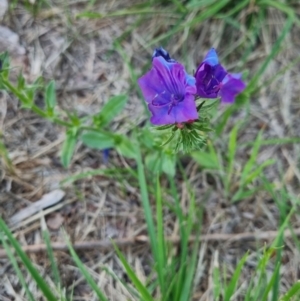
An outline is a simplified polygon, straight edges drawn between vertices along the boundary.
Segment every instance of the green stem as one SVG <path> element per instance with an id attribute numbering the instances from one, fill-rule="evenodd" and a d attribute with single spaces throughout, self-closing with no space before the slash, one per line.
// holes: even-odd
<path id="1" fill-rule="evenodd" d="M 4 78 L 1 79 L 1 80 L 5 87 L 19 99 L 24 105 L 28 105 L 30 102 L 26 95 L 25 95 L 21 92 L 6 79 Z M 38 115 L 44 118 L 49 119 L 49 117 L 46 112 L 45 112 L 37 106 L 35 104 L 31 104 L 30 107 L 31 110 Z M 72 124 L 62 120 L 61 119 L 57 117 L 53 117 L 52 120 L 55 123 L 66 127 L 69 128 L 73 126 Z"/>

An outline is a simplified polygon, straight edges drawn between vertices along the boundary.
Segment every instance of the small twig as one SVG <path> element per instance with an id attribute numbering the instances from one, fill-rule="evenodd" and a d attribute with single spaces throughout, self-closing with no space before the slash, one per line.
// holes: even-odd
<path id="1" fill-rule="evenodd" d="M 226 242 L 230 243 L 239 241 L 258 240 L 270 240 L 275 239 L 278 235 L 280 231 L 267 231 L 263 232 L 255 233 L 251 232 L 247 232 L 238 234 L 209 234 L 200 236 L 200 241 L 205 242 Z M 103 240 L 76 242 L 73 244 L 74 250 L 90 250 L 101 249 L 105 250 L 113 248 L 112 242 L 108 238 Z M 141 235 L 137 237 L 117 239 L 113 240 L 115 244 L 119 247 L 123 247 L 139 243 L 149 244 L 150 241 L 148 237 L 149 236 Z M 33 245 L 23 246 L 23 251 L 30 253 L 34 253 L 43 252 L 47 250 L 47 246 L 44 244 L 37 244 Z M 54 251 L 67 251 L 68 247 L 66 243 L 58 243 L 56 242 L 51 244 Z M 167 237 L 165 241 L 177 244 L 180 242 L 180 237 Z M 286 239 L 292 237 L 292 233 L 287 229 L 284 233 L 284 238 Z M 0 258 L 4 258 L 8 256 L 7 255 L 4 249 L 0 249 Z M 294 229 L 293 234 L 300 237 L 300 228 L 296 228 L 298 229 Z M 196 241 L 196 237 L 192 235 L 189 239 L 189 243 L 192 243 Z"/>

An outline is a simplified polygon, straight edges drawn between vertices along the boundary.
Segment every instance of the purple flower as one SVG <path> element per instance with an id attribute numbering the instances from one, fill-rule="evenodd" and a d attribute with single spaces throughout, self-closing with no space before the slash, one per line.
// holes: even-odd
<path id="1" fill-rule="evenodd" d="M 192 121 L 198 119 L 198 115 L 196 107 L 194 94 L 196 94 L 195 78 L 192 76 L 187 74 L 184 68 L 184 66 L 170 58 L 169 54 L 162 48 L 154 50 L 152 65 L 152 69 L 139 79 L 138 82 L 152 116 L 150 120 L 153 125 L 165 125 Z"/>
<path id="2" fill-rule="evenodd" d="M 199 66 L 195 74 L 196 81 L 197 93 L 199 97 L 208 98 L 214 98 L 221 97 L 221 101 L 224 103 L 234 103 L 235 97 L 245 89 L 246 85 L 241 79 L 241 74 L 232 74 L 228 73 L 225 69 L 219 62 L 217 54 L 213 47 L 207 54 L 203 62 Z"/>

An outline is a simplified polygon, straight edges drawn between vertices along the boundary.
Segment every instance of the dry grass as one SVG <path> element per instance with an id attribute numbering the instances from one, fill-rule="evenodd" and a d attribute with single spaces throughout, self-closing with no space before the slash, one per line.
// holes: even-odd
<path id="1" fill-rule="evenodd" d="M 126 133 L 134 124 L 143 122 L 146 118 L 141 101 L 132 87 L 132 73 L 112 43 L 124 33 L 125 29 L 133 28 L 119 45 L 138 76 L 150 56 L 152 47 L 146 45 L 176 22 L 176 16 L 161 14 L 148 15 L 139 22 L 140 16 L 128 16 L 90 20 L 74 18 L 88 4 L 83 0 L 62 5 L 58 2 L 51 7 L 40 11 L 35 18 L 20 4 L 4 18 L 4 24 L 16 32 L 27 51 L 25 55 L 13 58 L 13 64 L 21 67 L 29 82 L 41 75 L 48 79 L 56 78 L 58 88 L 58 102 L 62 109 L 79 112 L 81 116 L 95 112 L 112 96 L 129 92 L 130 102 L 114 124 L 114 129 Z M 11 171 L 2 160 L 0 190 L 0 214 L 7 221 L 19 210 L 40 199 L 44 194 L 60 187 L 60 181 L 72 174 L 86 170 L 105 167 L 101 153 L 78 145 L 75 156 L 69 169 L 63 169 L 59 160 L 59 153 L 64 137 L 63 129 L 37 117 L 33 113 L 20 109 L 18 101 L 4 94 L 0 102 L 2 109 L 6 106 L 5 117 L 0 124 L 13 166 Z M 41 243 L 42 218 L 46 219 L 53 242 L 63 242 L 64 238 L 55 223 L 49 228 L 54 218 L 62 217 L 61 223 L 74 242 L 106 239 L 110 237 L 117 239 L 147 234 L 136 181 L 128 176 L 122 183 L 102 175 L 78 181 L 64 188 L 66 195 L 61 204 L 37 216 L 29 223 L 21 222 L 13 231 L 23 246 Z M 218 178 L 212 174 L 201 170 L 195 162 L 187 160 L 186 171 L 197 198 L 197 203 L 204 205 L 203 234 L 222 233 L 228 234 L 277 230 L 279 221 L 278 207 L 266 192 L 260 192 L 251 199 L 232 205 L 226 200 Z M 249 126 L 239 133 L 239 143 L 253 141 L 261 127 L 265 128 L 264 138 L 297 136 L 299 132 L 299 67 L 289 70 L 251 99 Z M 200 62 L 205 51 L 212 46 L 220 49 L 220 55 L 226 57 L 230 69 L 238 69 L 237 61 L 231 52 L 241 43 L 240 32 L 224 32 L 224 22 L 220 20 L 209 20 L 196 27 L 190 35 L 186 30 L 171 37 L 167 45 L 169 52 L 185 60 L 190 71 Z M 254 241 L 214 242 L 203 243 L 200 250 L 197 291 L 194 300 L 208 300 L 206 292 L 211 286 L 211 269 L 215 263 L 226 264 L 229 272 L 233 269 L 237 261 L 248 249 L 255 250 L 260 243 Z M 299 144 L 264 146 L 259 155 L 260 163 L 272 157 L 277 163 L 268 169 L 266 176 L 280 187 L 283 182 L 293 195 L 299 196 L 300 172 L 298 168 Z M 80 257 L 105 290 L 112 300 L 126 300 L 130 298 L 120 284 L 110 279 L 100 268 L 104 264 L 114 270 L 118 276 L 125 276 L 113 251 L 96 249 L 79 252 Z M 246 64 L 251 73 L 257 70 L 281 30 L 284 19 L 281 14 L 270 9 L 262 35 Z M 59 250 L 56 254 L 64 286 L 69 289 L 74 287 L 74 300 L 92 300 L 90 291 L 67 253 Z M 0 300 L 23 300 L 24 294 L 8 260 L 3 257 L 0 261 Z M 281 53 L 269 66 L 262 79 L 268 79 L 299 55 L 300 39 L 299 29 L 294 28 L 287 40 Z M 282 291 L 299 279 L 299 251 L 291 240 L 287 240 L 284 252 Z M 135 268 L 141 280 L 150 272 L 148 246 L 141 244 L 133 244 L 123 250 L 130 262 Z M 47 279 L 50 269 L 45 253 L 30 254 L 31 259 Z M 171 212 L 165 210 L 165 232 L 172 237 L 178 236 L 178 223 Z M 94 10 L 104 12 L 127 7 L 135 1 L 128 0 L 125 5 L 115 1 L 96 4 Z M 131 163 L 113 153 L 108 165 L 123 167 Z M 240 169 L 249 155 L 247 148 L 239 149 L 236 170 Z M 188 206 L 189 199 L 186 185 L 178 180 L 183 206 Z M 232 117 L 227 127 L 227 133 L 234 124 L 246 115 L 242 109 Z M 257 262 L 253 256 L 252 265 L 248 263 L 243 274 L 245 280 Z M 30 287 L 38 300 L 42 300 L 33 282 Z M 293 217 L 293 227 L 300 228 L 300 221 L 297 215 Z M 218 146 L 225 153 L 226 133 Z M 204 202 L 203 197 L 208 191 L 212 191 Z M 135 21 L 140 25 L 133 27 Z"/>

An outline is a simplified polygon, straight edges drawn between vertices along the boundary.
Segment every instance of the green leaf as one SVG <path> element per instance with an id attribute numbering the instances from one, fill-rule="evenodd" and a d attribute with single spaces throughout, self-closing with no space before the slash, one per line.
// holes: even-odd
<path id="1" fill-rule="evenodd" d="M 162 171 L 166 173 L 166 174 L 171 176 L 175 176 L 175 172 L 176 158 L 173 154 L 163 153 L 162 156 Z"/>
<path id="2" fill-rule="evenodd" d="M 136 157 L 136 152 L 135 143 L 133 142 L 125 136 L 120 136 L 120 142 L 118 142 L 116 146 L 116 151 L 117 149 L 118 153 L 126 157 L 135 159 Z"/>
<path id="3" fill-rule="evenodd" d="M 213 169 L 219 169 L 219 164 L 217 156 L 213 153 L 209 153 L 204 151 L 196 151 L 191 154 L 193 158 L 202 168 Z"/>
<path id="4" fill-rule="evenodd" d="M 46 106 L 48 112 L 53 112 L 53 110 L 56 104 L 56 96 L 55 81 L 53 80 L 47 85 L 46 90 L 45 98 Z"/>
<path id="5" fill-rule="evenodd" d="M 103 107 L 100 113 L 94 116 L 94 121 L 97 126 L 102 127 L 103 127 L 109 124 L 115 116 L 121 112 L 126 104 L 128 99 L 128 95 L 120 95 L 118 96 L 112 97 Z"/>
<path id="6" fill-rule="evenodd" d="M 83 134 L 82 134 L 80 138 L 81 140 L 86 146 L 97 149 L 102 150 L 104 149 L 113 147 L 115 144 L 114 137 L 111 135 L 104 133 L 93 131 L 88 131 Z"/>
<path id="7" fill-rule="evenodd" d="M 152 171 L 155 175 L 156 174 L 161 172 L 162 164 L 162 156 L 160 152 L 158 151 L 153 151 L 153 152 L 146 155 L 145 160 L 145 164 L 148 170 Z"/>
<path id="8" fill-rule="evenodd" d="M 17 80 L 17 89 L 19 90 L 23 90 L 25 86 L 25 79 L 21 71 L 20 73 Z"/>
<path id="9" fill-rule="evenodd" d="M 62 164 L 66 169 L 69 165 L 71 160 L 75 149 L 77 138 L 77 136 L 74 130 L 70 129 L 72 130 L 68 130 L 66 134 L 66 138 L 63 144 L 61 155 L 61 162 Z"/>

